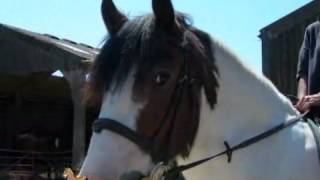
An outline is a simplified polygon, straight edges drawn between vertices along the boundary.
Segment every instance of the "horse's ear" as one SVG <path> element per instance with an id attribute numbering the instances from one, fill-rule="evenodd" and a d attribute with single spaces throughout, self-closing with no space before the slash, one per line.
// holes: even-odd
<path id="1" fill-rule="evenodd" d="M 103 19 L 107 29 L 111 36 L 115 34 L 120 30 L 124 23 L 128 20 L 126 16 L 121 13 L 116 7 L 112 0 L 104 0 L 102 1 L 101 10 Z"/>
<path id="2" fill-rule="evenodd" d="M 156 24 L 161 26 L 167 29 L 170 29 L 174 27 L 175 25 L 175 15 L 173 6 L 171 0 L 153 0 L 152 2 L 152 6 L 156 21 Z"/>

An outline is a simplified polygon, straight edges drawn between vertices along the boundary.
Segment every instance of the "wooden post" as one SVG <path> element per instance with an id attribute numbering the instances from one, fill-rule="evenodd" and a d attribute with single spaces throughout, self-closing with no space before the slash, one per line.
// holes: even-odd
<path id="1" fill-rule="evenodd" d="M 63 72 L 64 76 L 68 81 L 70 86 L 72 99 L 73 101 L 73 134 L 72 157 L 72 165 L 73 169 L 78 170 L 80 169 L 81 165 L 82 162 L 85 156 L 85 146 L 86 148 L 85 139 L 86 123 L 85 106 L 82 102 L 83 93 L 83 89 L 85 82 L 85 74 L 84 70 L 80 69 L 76 69 L 78 70 L 66 71 Z"/>
<path id="2" fill-rule="evenodd" d="M 270 45 L 272 40 L 272 36 L 270 32 L 266 31 L 261 31 L 261 33 L 260 37 L 262 41 L 262 70 L 264 75 L 270 79 L 272 79 L 271 74 L 271 64 L 273 63 L 271 57 L 270 59 L 272 49 L 271 49 Z"/>

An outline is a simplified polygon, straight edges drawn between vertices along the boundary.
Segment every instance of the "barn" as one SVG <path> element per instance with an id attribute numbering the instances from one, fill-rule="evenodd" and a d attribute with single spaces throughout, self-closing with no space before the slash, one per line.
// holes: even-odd
<path id="1" fill-rule="evenodd" d="M 320 0 L 314 0 L 309 3 L 284 17 L 276 21 L 260 30 L 260 37 L 262 41 L 262 67 L 264 75 L 270 79 L 277 87 L 282 93 L 296 95 L 296 90 L 297 84 L 295 76 L 296 76 L 296 69 L 298 58 L 299 50 L 302 43 L 305 29 L 309 24 L 315 21 L 319 18 L 320 14 Z"/>
<path id="2" fill-rule="evenodd" d="M 39 171 L 70 166 L 78 168 L 84 156 L 91 127 L 89 125 L 95 114 L 95 110 L 87 108 L 81 100 L 83 95 L 83 90 L 89 65 L 100 51 L 93 47 L 66 39 L 61 39 L 52 35 L 35 33 L 8 25 L 0 24 L 0 132 L 0 172 L 3 170 L 16 170 L 32 172 Z"/>

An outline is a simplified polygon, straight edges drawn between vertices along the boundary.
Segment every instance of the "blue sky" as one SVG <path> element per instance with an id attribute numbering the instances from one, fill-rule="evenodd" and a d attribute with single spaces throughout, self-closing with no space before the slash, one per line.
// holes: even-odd
<path id="1" fill-rule="evenodd" d="M 207 31 L 213 36 L 225 43 L 228 47 L 241 57 L 245 64 L 257 71 L 261 71 L 261 42 L 258 37 L 260 29 L 311 1 L 309 0 L 225 0 L 221 1 L 209 0 L 173 0 L 175 9 L 189 14 L 193 19 L 194 25 L 203 30 Z M 101 0 L 1 0 L 0 7 L 0 23 L 8 24 L 36 32 L 51 34 L 61 38 L 65 38 L 80 42 L 89 44 L 93 46 L 98 46 L 106 35 L 106 31 L 100 16 L 100 6 Z M 151 12 L 151 0 L 114 0 L 118 7 L 124 12 L 132 17 L 146 13 Z"/>

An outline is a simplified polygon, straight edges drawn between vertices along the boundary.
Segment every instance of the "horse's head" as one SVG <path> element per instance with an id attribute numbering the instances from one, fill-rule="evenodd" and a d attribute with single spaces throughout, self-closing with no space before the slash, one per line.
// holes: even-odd
<path id="1" fill-rule="evenodd" d="M 105 128 L 98 132 L 93 132 L 88 153 L 80 174 L 82 176 L 97 177 L 101 179 L 118 179 L 123 174 L 130 171 L 138 171 L 147 174 L 156 162 L 173 160 L 176 156 L 187 157 L 191 150 L 197 131 L 200 113 L 201 96 L 205 93 L 208 104 L 213 108 L 216 102 L 217 72 L 210 43 L 210 37 L 205 33 L 189 25 L 183 15 L 175 13 L 170 0 L 153 0 L 153 14 L 139 17 L 130 20 L 117 10 L 111 0 L 104 0 L 102 4 L 102 13 L 105 24 L 109 32 L 109 37 L 94 63 L 88 84 L 87 95 L 89 102 L 101 103 L 101 109 L 99 117 L 103 121 L 115 121 L 129 128 L 148 142 L 146 147 L 126 137 L 129 133 L 125 136 Z"/>

